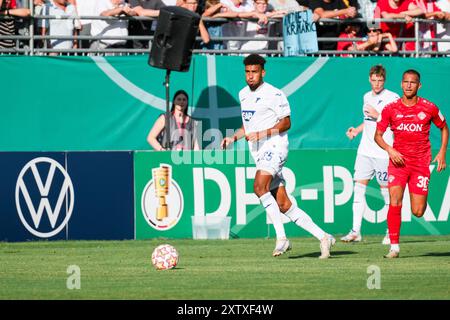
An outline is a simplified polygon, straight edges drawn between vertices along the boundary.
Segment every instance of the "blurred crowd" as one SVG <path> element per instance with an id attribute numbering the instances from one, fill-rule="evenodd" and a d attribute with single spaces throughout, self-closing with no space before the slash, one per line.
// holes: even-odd
<path id="1" fill-rule="evenodd" d="M 128 36 L 151 36 L 155 32 L 156 22 L 160 9 L 166 6 L 179 6 L 198 13 L 203 17 L 199 27 L 201 40 L 196 47 L 203 49 L 246 51 L 274 49 L 279 50 L 284 46 L 282 41 L 259 40 L 256 38 L 278 37 L 282 36 L 282 23 L 280 18 L 290 12 L 311 9 L 317 29 L 318 38 L 339 38 L 339 41 L 322 41 L 318 42 L 320 50 L 361 51 L 381 52 L 416 51 L 416 41 L 400 41 L 396 39 L 413 38 L 415 34 L 413 19 L 417 17 L 436 21 L 432 23 L 421 22 L 419 26 L 419 35 L 421 39 L 432 40 L 420 42 L 418 51 L 450 51 L 450 42 L 437 42 L 432 39 L 450 39 L 450 0 L 126 0 L 34 0 L 34 17 L 43 16 L 69 17 L 69 19 L 50 19 L 38 18 L 34 19 L 34 33 L 38 35 L 59 36 L 64 38 L 37 42 L 34 46 L 64 50 L 80 48 L 98 50 L 113 48 L 127 48 L 146 49 L 152 44 L 147 40 L 137 40 L 123 39 Z M 28 35 L 30 10 L 28 6 L 28 0 L 0 0 L 0 35 L 6 36 L 19 35 Z M 79 19 L 94 16 L 111 17 L 151 17 L 155 20 L 129 19 Z M 0 39 L 0 48 L 11 48 L 16 46 L 16 41 L 11 39 Z M 399 19 L 399 21 L 376 23 L 374 18 Z M 219 40 L 223 37 L 247 37 L 249 40 Z M 97 39 L 66 39 L 72 36 L 93 36 Z M 326 22 L 322 19 L 346 19 L 343 23 Z M 367 22 L 348 21 L 355 18 L 367 19 Z M 344 57 L 352 54 L 343 53 Z"/>

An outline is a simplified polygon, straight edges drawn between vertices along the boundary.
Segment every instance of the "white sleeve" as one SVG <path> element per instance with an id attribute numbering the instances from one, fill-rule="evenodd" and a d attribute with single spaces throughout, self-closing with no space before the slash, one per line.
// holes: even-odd
<path id="1" fill-rule="evenodd" d="M 290 115 L 291 113 L 290 106 L 288 101 L 287 98 L 283 92 L 279 91 L 275 93 L 275 96 L 273 108 L 278 117 L 279 120 Z"/>

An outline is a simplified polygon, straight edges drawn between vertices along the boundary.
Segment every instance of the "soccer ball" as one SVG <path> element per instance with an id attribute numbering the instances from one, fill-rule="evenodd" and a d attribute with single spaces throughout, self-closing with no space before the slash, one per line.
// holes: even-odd
<path id="1" fill-rule="evenodd" d="M 154 267 L 158 270 L 166 270 L 174 268 L 178 263 L 178 253 L 176 249 L 172 246 L 168 244 L 164 244 L 155 248 L 152 254 L 152 263 Z"/>

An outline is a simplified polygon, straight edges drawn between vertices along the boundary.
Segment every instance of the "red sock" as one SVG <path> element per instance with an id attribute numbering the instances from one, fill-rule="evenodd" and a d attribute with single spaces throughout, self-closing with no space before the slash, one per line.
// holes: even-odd
<path id="1" fill-rule="evenodd" d="M 391 244 L 399 244 L 399 240 L 401 223 L 401 212 L 402 206 L 397 206 L 389 205 L 389 208 L 387 216 L 387 221 L 389 233 L 389 236 Z"/>

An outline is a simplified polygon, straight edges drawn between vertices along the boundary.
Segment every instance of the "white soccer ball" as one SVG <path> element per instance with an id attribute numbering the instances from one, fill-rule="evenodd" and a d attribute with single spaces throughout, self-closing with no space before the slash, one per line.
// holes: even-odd
<path id="1" fill-rule="evenodd" d="M 158 270 L 166 270 L 174 268 L 178 263 L 179 256 L 177 250 L 172 246 L 168 244 L 164 244 L 155 248 L 152 254 L 152 263 L 154 267 Z"/>

